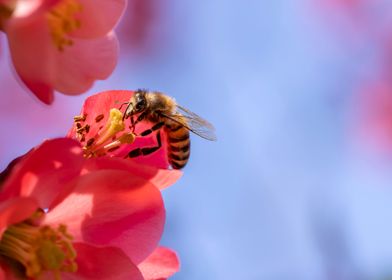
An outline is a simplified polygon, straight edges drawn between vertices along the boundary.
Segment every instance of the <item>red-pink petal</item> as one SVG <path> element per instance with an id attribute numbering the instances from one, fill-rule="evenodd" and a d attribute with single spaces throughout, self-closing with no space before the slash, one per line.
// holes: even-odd
<path id="1" fill-rule="evenodd" d="M 176 253 L 170 249 L 163 247 L 158 247 L 148 258 L 138 265 L 139 268 L 142 273 L 145 280 L 163 280 L 168 278 L 175 273 L 179 271 L 180 267 L 179 259 Z"/>
<path id="2" fill-rule="evenodd" d="M 82 155 L 82 151 L 78 142 L 68 138 L 57 138 L 59 139 L 49 140 L 31 151 L 18 162 L 14 167 L 11 173 L 7 178 L 3 186 L 3 190 L 0 196 L 0 200 L 17 196 L 30 196 L 36 198 L 41 208 L 50 208 L 72 190 L 67 184 L 80 174 L 84 159 Z"/>
<path id="3" fill-rule="evenodd" d="M 55 89 L 65 94 L 72 95 L 79 94 L 89 89 L 95 80 L 99 79 L 100 80 L 106 79 L 113 71 L 117 63 L 118 51 L 118 42 L 114 33 L 110 33 L 105 36 L 94 39 L 73 39 L 74 42 L 72 46 L 66 48 L 63 53 L 57 52 L 54 57 L 55 63 L 53 82 Z"/>
<path id="4" fill-rule="evenodd" d="M 90 131 L 86 135 L 87 140 L 94 137 L 98 132 L 101 126 L 106 123 L 110 109 L 115 108 L 119 108 L 123 103 L 128 102 L 131 97 L 134 93 L 133 91 L 121 90 L 113 90 L 111 91 L 107 91 L 96 94 L 86 99 L 81 111 L 81 115 L 87 115 L 85 123 L 90 124 Z M 148 156 L 142 156 L 131 159 L 127 158 L 138 163 L 152 166 L 158 168 L 167 169 L 169 165 L 167 158 L 167 153 L 166 134 L 162 132 L 162 148 Z M 146 147 L 157 146 L 155 133 L 145 137 L 137 137 L 134 143 L 125 149 L 121 149 L 119 153 L 114 152 L 115 155 L 122 158 L 131 150 L 140 147 Z M 141 122 L 137 125 L 136 134 L 152 127 L 148 122 Z M 76 134 L 75 127 L 73 127 L 68 134 L 68 137 L 75 138 Z M 103 113 L 104 117 L 99 123 L 95 123 L 95 118 Z M 127 128 L 131 124 L 129 119 L 128 118 L 125 122 Z M 123 106 L 121 110 L 125 110 L 125 106 Z"/>
<path id="5" fill-rule="evenodd" d="M 117 63 L 118 51 L 118 44 L 117 39 L 113 33 L 108 30 L 103 33 L 98 37 L 94 35 L 92 39 L 70 37 L 73 44 L 70 46 L 65 46 L 61 52 L 53 42 L 45 14 L 47 10 L 41 11 L 41 7 L 40 11 L 24 16 L 13 17 L 5 22 L 4 30 L 8 38 L 12 60 L 17 73 L 26 86 L 42 101 L 49 104 L 53 101 L 53 89 L 69 95 L 81 94 L 90 88 L 95 80 L 99 80 L 106 79 L 113 71 Z M 116 2 L 112 6 L 121 6 L 121 4 Z M 113 1 L 103 1 L 107 4 Z"/>
<path id="6" fill-rule="evenodd" d="M 7 279 L 6 276 L 6 271 L 4 270 L 2 265 L 0 265 L 0 280 L 4 280 Z"/>
<path id="7" fill-rule="evenodd" d="M 41 101 L 44 103 L 49 105 L 53 103 L 54 99 L 54 96 L 53 87 L 48 84 L 44 82 L 36 81 L 30 81 L 28 77 L 21 77 L 21 79 L 29 90 Z"/>
<path id="8" fill-rule="evenodd" d="M 81 111 L 81 115 L 86 115 L 87 117 L 85 123 L 91 124 L 90 130 L 87 135 L 86 139 L 93 137 L 97 134 L 100 126 L 106 123 L 110 109 L 115 108 L 119 108 L 122 103 L 128 102 L 130 98 L 134 93 L 133 91 L 119 90 L 113 90 L 111 91 L 106 91 L 95 94 L 87 98 L 84 103 Z M 68 137 L 74 138 L 76 135 L 76 128 L 77 127 L 73 126 L 68 133 Z M 101 114 L 105 117 L 98 123 L 100 124 L 95 124 L 95 117 Z"/>
<path id="9" fill-rule="evenodd" d="M 182 176 L 182 172 L 178 170 L 160 169 L 156 168 L 152 166 L 140 164 L 135 161 L 130 159 L 126 160 L 118 158 L 101 157 L 92 159 L 85 162 L 84 168 L 90 172 L 95 170 L 104 169 L 109 169 L 129 171 L 136 176 L 138 176 L 147 180 L 148 180 L 158 188 L 162 190 L 172 185 Z"/>
<path id="10" fill-rule="evenodd" d="M 103 248 L 96 247 L 82 243 L 74 243 L 73 245 L 77 252 L 77 256 L 76 260 L 78 265 L 78 269 L 76 273 L 62 273 L 62 280 L 85 280 L 89 279 L 98 280 L 143 280 L 141 273 L 137 267 L 124 253 L 121 249 L 110 247 L 101 247 Z M 46 279 L 54 279 L 49 277 Z"/>
<path id="11" fill-rule="evenodd" d="M 42 14 L 46 12 L 55 5 L 64 0 L 27 0 L 29 1 L 21 0 L 7 0 L 4 2 L 8 2 L 8 5 L 13 6 L 15 6 L 14 13 L 13 11 L 12 17 L 15 18 L 15 17 L 20 18 L 25 18 L 37 16 L 42 16 Z"/>
<path id="12" fill-rule="evenodd" d="M 77 16 L 81 23 L 81 27 L 73 32 L 72 35 L 73 36 L 81 38 L 94 38 L 98 37 L 103 36 L 112 30 L 120 19 L 125 9 L 126 4 L 126 0 L 78 0 L 82 6 L 82 10 Z"/>
<path id="13" fill-rule="evenodd" d="M 35 212 L 38 207 L 37 203 L 34 199 L 28 198 L 14 198 L 7 200 L 0 203 L 0 237 L 9 225 L 17 223 L 22 221 L 28 218 Z"/>
<path id="14" fill-rule="evenodd" d="M 129 172 L 114 170 L 104 170 L 86 174 L 78 179 L 73 193 L 48 213 L 45 217 L 44 223 L 51 224 L 65 223 L 76 241 L 81 241 L 104 246 L 115 246 L 123 249 L 133 262 L 138 263 L 149 255 L 157 245 L 163 230 L 165 215 L 161 194 L 157 188 L 144 179 L 136 176 Z"/>
<path id="15" fill-rule="evenodd" d="M 54 54 L 59 51 L 54 46 L 51 40 L 49 30 L 45 19 L 41 16 L 33 16 L 31 17 L 13 17 L 6 22 L 5 29 L 8 39 L 11 57 L 16 71 L 23 81 L 33 92 L 40 99 L 47 103 L 51 102 L 51 86 L 53 83 L 53 78 L 55 67 Z"/>
<path id="16" fill-rule="evenodd" d="M 0 280 L 20 280 L 19 274 L 18 277 L 13 270 L 11 268 L 8 263 L 4 262 L 0 260 Z"/>

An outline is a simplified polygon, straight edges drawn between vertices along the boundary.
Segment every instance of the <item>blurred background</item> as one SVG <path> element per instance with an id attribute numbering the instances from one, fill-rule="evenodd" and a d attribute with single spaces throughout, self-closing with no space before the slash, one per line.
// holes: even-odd
<path id="1" fill-rule="evenodd" d="M 214 143 L 192 136 L 192 156 L 181 180 L 174 186 L 164 191 L 167 213 L 167 222 L 162 244 L 177 250 L 182 262 L 181 271 L 171 279 L 177 280 L 222 279 L 270 280 L 367 279 L 383 280 L 392 279 L 392 4 L 390 0 L 305 0 L 245 1 L 129 0 L 128 10 L 117 30 L 121 46 L 121 55 L 117 69 L 107 81 L 97 83 L 88 93 L 78 97 L 67 97 L 57 93 L 54 105 L 49 107 L 39 103 L 15 81 L 9 61 L 5 37 L 0 34 L 0 123 L 2 131 L 0 141 L 0 167 L 4 168 L 10 160 L 40 143 L 43 139 L 65 135 L 86 97 L 101 90 L 146 88 L 162 91 L 176 98 L 179 103 L 204 117 L 216 126 L 218 141 Z"/>

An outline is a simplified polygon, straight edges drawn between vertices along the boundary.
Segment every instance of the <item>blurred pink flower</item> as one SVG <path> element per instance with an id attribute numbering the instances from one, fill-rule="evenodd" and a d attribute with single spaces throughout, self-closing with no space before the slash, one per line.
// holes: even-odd
<path id="1" fill-rule="evenodd" d="M 154 55 L 156 51 L 160 53 L 167 43 L 171 41 L 170 38 L 171 34 L 167 34 L 173 30 L 167 27 L 168 23 L 166 15 L 167 11 L 170 10 L 170 3 L 159 2 L 152 0 L 128 0 L 127 10 L 126 8 L 125 16 L 119 25 L 117 32 L 121 42 L 121 50 L 125 55 L 130 53 L 136 54 L 135 58 Z"/>
<path id="2" fill-rule="evenodd" d="M 12 15 L 4 16 L 0 23 L 0 27 L 7 35 L 13 63 L 17 73 L 26 86 L 43 102 L 49 104 L 53 102 L 53 90 L 69 95 L 81 94 L 90 88 L 95 80 L 107 78 L 112 72 L 117 62 L 118 48 L 118 43 L 115 35 L 112 31 L 119 20 L 126 6 L 126 0 L 33 0 L 27 1 L 15 0 Z"/>
<path id="3" fill-rule="evenodd" d="M 363 4 L 363 0 L 323 0 L 324 3 L 330 6 L 337 7 L 335 8 L 340 8 L 350 10 L 357 9 Z"/>
<path id="4" fill-rule="evenodd" d="M 357 100 L 353 104 L 353 117 L 355 130 L 359 136 L 360 141 L 364 144 L 370 145 L 372 149 L 385 154 L 385 153 L 392 154 L 392 84 L 387 81 L 379 81 L 368 85 L 364 85 L 361 92 L 357 95 L 356 94 Z"/>
<path id="5" fill-rule="evenodd" d="M 162 148 L 149 155 L 132 158 L 127 156 L 131 150 L 140 147 L 156 146 L 156 139 L 153 134 L 145 137 L 135 137 L 130 128 L 131 123 L 129 119 L 123 120 L 123 112 L 125 109 L 125 104 L 120 112 L 119 108 L 124 103 L 129 101 L 134 92 L 125 90 L 113 90 L 99 93 L 87 98 L 82 108 L 81 113 L 77 118 L 74 125 L 67 136 L 79 140 L 90 157 L 98 157 L 104 155 L 108 157 L 126 158 L 126 161 L 122 160 L 122 162 L 127 162 L 131 165 L 144 164 L 146 169 L 153 167 L 153 168 L 168 169 L 169 165 L 167 157 L 166 140 L 165 132 L 161 135 L 162 139 Z M 143 121 L 138 123 L 135 133 L 139 135 L 144 130 L 151 128 L 151 124 L 147 122 Z M 171 174 L 175 174 L 179 177 L 182 173 L 177 170 L 170 170 Z"/>
<path id="6" fill-rule="evenodd" d="M 21 273 L 30 278 L 50 279 L 55 275 L 61 275 L 62 279 L 144 279 L 140 270 L 145 274 L 153 271 L 153 264 L 148 270 L 148 263 L 159 264 L 162 269 L 160 276 L 165 277 L 178 270 L 178 261 L 173 253 L 160 253 L 157 261 L 157 253 L 153 253 L 161 236 L 165 218 L 165 212 L 160 191 L 149 180 L 138 175 L 137 165 L 134 172 L 112 169 L 94 169 L 92 164 L 85 164 L 96 159 L 84 159 L 81 147 L 75 140 L 63 138 L 47 141 L 13 163 L 8 170 L 2 173 L 0 200 L 0 255 L 4 256 L 0 264 L 2 269 L 0 273 L 7 279 L 15 279 Z"/>

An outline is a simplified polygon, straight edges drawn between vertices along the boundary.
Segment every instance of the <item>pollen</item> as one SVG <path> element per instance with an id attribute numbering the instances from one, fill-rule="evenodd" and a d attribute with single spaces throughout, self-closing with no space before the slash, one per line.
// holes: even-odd
<path id="1" fill-rule="evenodd" d="M 123 145 L 132 144 L 135 139 L 135 135 L 130 132 L 124 132 L 126 126 L 123 119 L 123 113 L 116 108 L 112 108 L 109 113 L 106 123 L 98 128 L 98 132 L 94 135 L 88 135 L 91 127 L 95 126 L 106 117 L 104 114 L 100 114 L 93 118 L 94 121 L 90 124 L 88 122 L 85 115 L 74 117 L 76 136 L 80 142 L 86 142 L 83 148 L 85 157 L 89 158 L 107 155 L 107 154 L 117 150 Z"/>
<path id="2" fill-rule="evenodd" d="M 75 261 L 76 257 L 76 252 L 72 244 L 72 236 L 68 233 L 65 225 L 60 225 L 56 228 L 46 225 L 38 225 L 34 223 L 30 219 L 23 222 L 10 226 L 4 233 L 0 242 L 0 255 L 7 259 L 17 262 L 24 267 L 24 273 L 26 277 L 35 279 L 39 278 L 42 273 L 47 272 L 51 272 L 54 279 L 61 279 L 61 272 L 77 272 L 77 265 Z"/>
<path id="3" fill-rule="evenodd" d="M 80 20 L 75 16 L 82 11 L 82 5 L 76 0 L 62 0 L 57 4 L 47 13 L 46 17 L 48 25 L 50 29 L 50 33 L 52 41 L 55 46 L 60 52 L 64 51 L 65 47 L 73 45 L 72 39 L 70 39 L 69 34 L 74 31 L 80 28 L 81 24 Z"/>

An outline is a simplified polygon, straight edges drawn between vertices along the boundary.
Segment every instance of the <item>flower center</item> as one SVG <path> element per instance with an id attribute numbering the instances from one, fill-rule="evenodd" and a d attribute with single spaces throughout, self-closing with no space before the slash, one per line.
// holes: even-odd
<path id="1" fill-rule="evenodd" d="M 94 136 L 86 140 L 90 131 L 91 125 L 97 125 L 104 117 L 103 113 L 94 118 L 95 124 L 86 123 L 86 115 L 73 117 L 76 125 L 76 136 L 79 141 L 85 144 L 83 148 L 85 157 L 89 158 L 92 157 L 103 156 L 118 149 L 123 145 L 133 144 L 136 136 L 130 132 L 121 133 L 125 130 L 125 124 L 123 118 L 123 113 L 119 110 L 113 107 L 110 111 L 108 119 L 105 125 L 100 127 Z"/>
<path id="2" fill-rule="evenodd" d="M 0 254 L 6 258 L 21 264 L 25 268 L 25 277 L 37 279 L 43 272 L 49 271 L 52 272 L 55 279 L 61 279 L 60 272 L 76 272 L 77 266 L 75 261 L 76 253 L 71 243 L 72 237 L 68 232 L 65 225 L 60 225 L 55 229 L 47 225 L 38 226 L 31 218 L 25 221 L 8 227 L 4 233 L 0 242 Z M 42 212 L 35 212 L 43 214 Z"/>
<path id="3" fill-rule="evenodd" d="M 81 22 L 74 16 L 82 10 L 82 5 L 76 0 L 63 0 L 53 7 L 47 14 L 46 18 L 50 29 L 50 33 L 52 40 L 57 49 L 62 52 L 66 46 L 72 46 L 73 42 L 68 35 L 72 32 L 80 28 Z"/>

